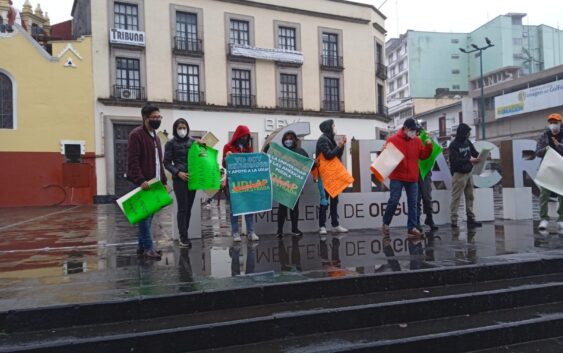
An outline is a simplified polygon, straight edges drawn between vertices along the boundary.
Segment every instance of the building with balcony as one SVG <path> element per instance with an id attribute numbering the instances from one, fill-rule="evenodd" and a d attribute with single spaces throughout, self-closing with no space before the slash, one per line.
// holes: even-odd
<path id="1" fill-rule="evenodd" d="M 158 105 L 164 118 L 162 129 L 170 134 L 174 120 L 181 117 L 188 119 L 194 137 L 211 130 L 219 139 L 219 147 L 226 143 L 238 124 L 250 126 L 256 148 L 261 147 L 266 137 L 276 129 L 295 121 L 310 122 L 312 133 L 306 139 L 317 139 L 319 122 L 334 117 L 341 133 L 360 139 L 374 139 L 377 129 L 386 129 L 385 81 L 387 74 L 384 62 L 385 16 L 371 5 L 342 0 L 310 0 L 303 2 L 284 0 L 117 0 L 103 1 L 75 0 L 73 8 L 73 31 L 75 36 L 91 33 L 93 38 L 94 76 L 97 151 L 99 156 L 97 171 L 100 200 L 122 194 L 129 187 L 123 180 L 127 132 L 140 123 L 140 108 L 148 102 Z"/>

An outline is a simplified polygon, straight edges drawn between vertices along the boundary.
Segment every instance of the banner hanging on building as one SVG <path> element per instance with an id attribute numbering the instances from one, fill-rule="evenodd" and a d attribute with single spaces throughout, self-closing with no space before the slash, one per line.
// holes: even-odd
<path id="1" fill-rule="evenodd" d="M 556 81 L 511 93 L 495 97 L 495 116 L 497 119 L 515 115 L 527 113 L 546 109 L 558 106 L 563 102 L 563 80 Z"/>
<path id="2" fill-rule="evenodd" d="M 270 175 L 270 164 L 268 155 L 261 153 L 238 153 L 227 156 L 226 161 L 229 187 L 231 211 L 235 216 L 268 211 L 272 209 L 272 183 Z"/>
<path id="3" fill-rule="evenodd" d="M 276 143 L 272 143 L 268 151 L 270 158 L 270 165 L 273 189 L 273 199 L 279 203 L 293 209 L 298 200 L 314 162 L 313 160 L 298 154 L 288 149 L 283 147 Z"/>

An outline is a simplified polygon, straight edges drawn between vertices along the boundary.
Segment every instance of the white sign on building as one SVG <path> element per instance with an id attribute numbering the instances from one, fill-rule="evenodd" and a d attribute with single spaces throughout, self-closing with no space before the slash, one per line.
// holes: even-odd
<path id="1" fill-rule="evenodd" d="M 561 105 L 563 101 L 563 80 L 557 81 L 541 85 L 504 95 L 495 97 L 495 116 L 497 119 L 515 115 L 537 111 Z"/>
<path id="2" fill-rule="evenodd" d="M 135 31 L 131 30 L 119 29 L 112 28 L 109 33 L 110 35 L 110 43 L 131 45 L 138 46 L 145 46 L 145 32 Z"/>

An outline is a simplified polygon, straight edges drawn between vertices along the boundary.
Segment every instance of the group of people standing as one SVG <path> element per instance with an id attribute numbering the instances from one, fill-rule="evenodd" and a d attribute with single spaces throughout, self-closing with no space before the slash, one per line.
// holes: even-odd
<path id="1" fill-rule="evenodd" d="M 172 173 L 173 187 L 177 202 L 177 220 L 181 247 L 192 247 L 188 235 L 191 212 L 196 192 L 187 190 L 189 178 L 187 160 L 188 152 L 193 143 L 203 143 L 189 136 L 190 128 L 186 119 L 177 119 L 173 125 L 173 138 L 167 142 L 163 153 L 156 131 L 160 126 L 162 119 L 158 106 L 146 105 L 142 110 L 143 124 L 133 130 L 129 136 L 128 149 L 127 178 L 136 186 L 149 190 L 148 180 L 156 178 L 166 185 L 167 181 L 165 169 Z M 418 136 L 423 129 L 415 119 L 409 118 L 404 123 L 401 129 L 387 140 L 403 153 L 404 158 L 390 176 L 390 197 L 383 216 L 382 232 L 384 237 L 390 237 L 390 226 L 400 200 L 403 188 L 406 192 L 408 208 L 407 235 L 414 240 L 424 237 L 419 215 L 425 213 L 425 223 L 432 231 L 437 229 L 432 216 L 432 185 L 430 172 L 423 180 L 420 176 L 419 161 L 430 157 L 433 150 L 433 143 L 430 137 L 424 144 Z M 481 227 L 473 211 L 473 186 L 471 172 L 474 165 L 479 162 L 478 153 L 469 139 L 471 128 L 465 124 L 460 124 L 454 140 L 449 147 L 449 158 L 453 177 L 450 215 L 452 228 L 458 228 L 458 211 L 460 199 L 464 194 L 467 217 L 467 227 Z M 346 136 L 337 136 L 334 120 L 326 120 L 319 125 L 322 134 L 317 141 L 315 153 L 318 158 L 322 154 L 325 159 L 342 158 L 347 140 Z M 320 195 L 319 220 L 319 233 L 322 237 L 328 233 L 326 226 L 328 210 L 333 233 L 348 233 L 347 229 L 340 225 L 338 211 L 338 196 L 330 197 L 323 185 L 320 175 L 317 180 Z M 250 128 L 240 124 L 236 129 L 230 141 L 224 146 L 222 165 L 226 168 L 226 157 L 234 153 L 254 153 Z M 162 255 L 154 246 L 151 234 L 152 216 L 139 223 L 138 253 L 149 258 L 159 259 Z M 554 125 L 561 126 L 561 116 L 552 114 L 550 118 L 550 129 L 540 141 L 537 153 L 541 158 L 548 144 L 563 155 L 562 134 Z M 303 236 L 298 226 L 299 202 L 290 211 L 285 205 L 279 205 L 277 235 L 281 238 L 284 234 L 284 225 L 288 212 L 291 220 L 291 235 Z M 309 158 L 306 151 L 299 146 L 299 140 L 294 131 L 287 131 L 282 138 L 282 146 Z M 260 240 L 255 231 L 254 215 L 245 215 L 248 241 Z M 241 241 L 238 217 L 230 213 L 232 237 L 235 242 Z M 546 227 L 548 191 L 542 191 L 541 201 L 542 225 Z M 563 208 L 560 195 L 559 224 L 563 229 Z M 228 191 L 226 185 L 221 186 Z"/>

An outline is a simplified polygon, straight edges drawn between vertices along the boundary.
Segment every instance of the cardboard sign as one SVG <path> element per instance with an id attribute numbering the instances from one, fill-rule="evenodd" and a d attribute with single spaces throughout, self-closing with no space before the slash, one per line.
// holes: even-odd
<path id="1" fill-rule="evenodd" d="M 189 176 L 188 185 L 189 190 L 220 190 L 220 172 L 217 160 L 218 155 L 218 151 L 210 147 L 205 146 L 205 147 L 197 143 L 193 143 L 188 152 L 188 172 Z"/>
<path id="2" fill-rule="evenodd" d="M 322 153 L 319 158 L 319 165 L 318 169 L 325 189 L 332 198 L 336 197 L 350 185 L 354 182 L 354 178 L 349 173 L 342 163 L 339 158 L 335 157 L 331 160 L 327 160 Z"/>
<path id="3" fill-rule="evenodd" d="M 144 190 L 140 187 L 137 188 L 120 198 L 116 202 L 128 220 L 132 224 L 136 224 L 154 214 L 162 208 L 172 204 L 172 199 L 162 182 L 156 179 L 153 179 L 148 182 L 150 187 L 150 190 Z"/>
<path id="4" fill-rule="evenodd" d="M 391 143 L 387 143 L 384 150 L 383 150 L 371 165 L 370 169 L 374 175 L 381 183 L 392 173 L 405 157 L 403 153 Z"/>
<path id="5" fill-rule="evenodd" d="M 563 156 L 551 148 L 549 146 L 539 168 L 535 180 L 536 185 L 549 190 L 559 195 L 563 195 Z"/>

